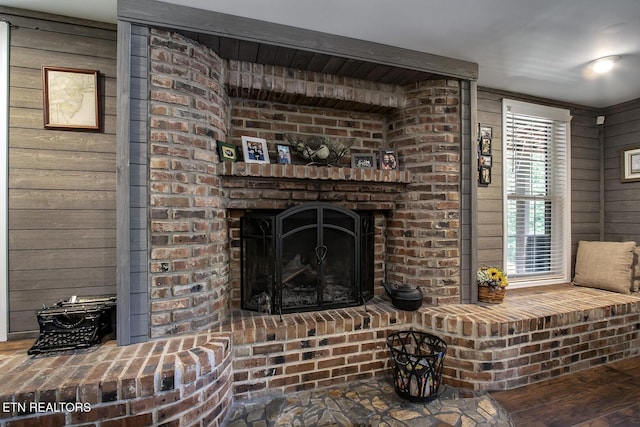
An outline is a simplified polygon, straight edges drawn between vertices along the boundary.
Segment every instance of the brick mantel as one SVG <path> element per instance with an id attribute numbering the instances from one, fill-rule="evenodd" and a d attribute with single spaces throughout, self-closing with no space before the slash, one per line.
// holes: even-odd
<path id="1" fill-rule="evenodd" d="M 324 166 L 290 165 L 259 163 L 229 162 L 223 162 L 218 165 L 217 174 L 221 176 L 241 176 L 255 178 L 272 178 L 343 181 L 354 181 L 403 184 L 411 182 L 411 175 L 408 171 L 355 168 Z"/>
<path id="2" fill-rule="evenodd" d="M 285 209 L 296 204 L 320 201 L 338 204 L 346 208 L 375 211 L 392 211 L 396 206 L 397 199 L 411 179 L 409 171 L 390 171 L 371 169 L 360 169 L 320 166 L 245 163 L 226 163 L 218 164 L 218 170 L 225 199 L 225 204 L 228 209 Z"/>

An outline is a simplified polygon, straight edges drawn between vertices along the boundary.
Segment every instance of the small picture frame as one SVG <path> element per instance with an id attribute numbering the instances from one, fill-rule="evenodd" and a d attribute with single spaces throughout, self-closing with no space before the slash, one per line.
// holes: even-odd
<path id="1" fill-rule="evenodd" d="M 492 165 L 492 156 L 490 155 L 480 155 L 479 160 L 479 167 L 491 167 Z"/>
<path id="2" fill-rule="evenodd" d="M 262 138 L 251 137 L 247 136 L 241 136 L 242 141 L 244 158 L 244 162 L 249 163 L 270 163 L 266 140 Z"/>
<path id="3" fill-rule="evenodd" d="M 376 153 L 354 153 L 351 157 L 351 168 L 376 168 L 377 165 L 376 160 Z"/>
<path id="4" fill-rule="evenodd" d="M 479 151 L 480 155 L 484 155 L 491 154 L 492 150 L 492 128 L 488 126 L 484 126 L 480 125 L 479 128 L 479 136 L 478 134 L 479 142 Z"/>
<path id="5" fill-rule="evenodd" d="M 485 166 L 481 166 L 479 169 L 479 183 L 483 185 L 487 185 L 491 184 L 491 167 Z"/>
<path id="6" fill-rule="evenodd" d="M 237 162 L 239 159 L 239 152 L 238 147 L 232 144 L 223 141 L 217 140 L 217 145 L 220 161 L 224 161 Z"/>
<path id="7" fill-rule="evenodd" d="M 625 183 L 630 182 L 636 182 L 640 181 L 640 147 L 629 147 L 621 149 L 621 182 Z"/>
<path id="8" fill-rule="evenodd" d="M 290 146 L 288 145 L 277 144 L 277 163 L 282 164 L 291 164 L 291 157 Z"/>
<path id="9" fill-rule="evenodd" d="M 383 170 L 398 170 L 398 165 L 397 155 L 395 150 L 380 150 L 379 155 L 379 168 Z"/>
<path id="10" fill-rule="evenodd" d="M 58 67 L 42 66 L 42 73 L 44 128 L 51 129 L 86 130 L 100 130 L 99 109 L 99 93 L 98 70 L 90 70 Z"/>

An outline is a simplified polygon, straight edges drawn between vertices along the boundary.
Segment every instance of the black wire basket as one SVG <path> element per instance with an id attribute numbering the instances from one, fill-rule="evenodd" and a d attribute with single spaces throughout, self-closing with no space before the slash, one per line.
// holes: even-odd
<path id="1" fill-rule="evenodd" d="M 447 346 L 443 340 L 436 336 L 421 331 L 400 331 L 387 336 L 387 344 L 395 364 L 393 372 L 394 386 L 397 394 L 406 399 L 415 402 L 429 402 L 437 398 L 439 387 L 442 381 L 442 372 Z"/>

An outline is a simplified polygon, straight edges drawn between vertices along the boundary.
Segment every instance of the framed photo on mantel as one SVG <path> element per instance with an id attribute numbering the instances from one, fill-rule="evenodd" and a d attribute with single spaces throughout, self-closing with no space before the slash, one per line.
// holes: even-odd
<path id="1" fill-rule="evenodd" d="M 376 168 L 377 163 L 376 162 L 376 154 L 374 153 L 364 154 L 366 153 L 354 153 L 351 157 L 351 168 L 364 168 L 368 169 L 372 168 Z"/>
<path id="2" fill-rule="evenodd" d="M 244 162 L 249 163 L 270 163 L 266 140 L 262 138 L 251 137 L 247 136 L 241 136 L 242 141 L 244 158 Z"/>

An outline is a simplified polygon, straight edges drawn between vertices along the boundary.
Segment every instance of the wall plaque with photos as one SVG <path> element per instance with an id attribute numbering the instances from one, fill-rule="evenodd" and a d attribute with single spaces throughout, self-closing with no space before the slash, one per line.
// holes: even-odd
<path id="1" fill-rule="evenodd" d="M 478 124 L 478 184 L 486 186 L 491 183 L 492 155 L 492 129 L 491 127 Z"/>

